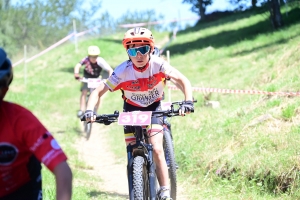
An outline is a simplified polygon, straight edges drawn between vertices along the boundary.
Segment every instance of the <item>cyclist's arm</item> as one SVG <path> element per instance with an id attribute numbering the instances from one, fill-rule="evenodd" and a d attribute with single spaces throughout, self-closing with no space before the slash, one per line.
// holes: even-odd
<path id="1" fill-rule="evenodd" d="M 66 200 L 72 199 L 71 198 L 72 176 L 71 170 L 66 162 L 67 158 L 65 154 L 53 136 L 41 123 L 31 112 L 24 108 L 20 107 L 18 114 L 17 126 L 14 130 L 16 134 L 16 137 L 20 139 L 25 146 L 34 154 L 36 158 L 48 168 L 55 176 L 57 180 L 56 181 L 58 187 L 56 188 L 57 192 L 57 199 Z M 59 198 L 60 196 L 65 198 Z"/>
<path id="2" fill-rule="evenodd" d="M 72 173 L 70 168 L 68 164 L 65 161 L 60 163 L 54 168 L 53 173 L 55 175 L 56 185 L 56 199 L 59 200 L 70 200 L 72 195 Z"/>
<path id="3" fill-rule="evenodd" d="M 170 71 L 171 71 L 168 75 L 171 79 L 172 80 L 173 80 L 177 83 L 176 86 L 178 85 L 179 87 L 179 89 L 181 89 L 185 96 L 185 101 L 193 101 L 192 90 L 191 84 L 189 80 L 179 71 L 173 67 L 172 66 Z"/>
<path id="4" fill-rule="evenodd" d="M 97 60 L 97 64 L 103 68 L 101 69 L 103 69 L 108 72 L 108 73 L 110 77 L 113 72 L 113 71 L 112 67 L 101 57 L 98 57 Z"/>
<path id="5" fill-rule="evenodd" d="M 171 79 L 170 80 L 171 82 L 184 93 L 184 90 L 182 86 L 178 84 L 175 80 Z"/>
<path id="6" fill-rule="evenodd" d="M 94 110 L 95 105 L 96 105 L 99 99 L 103 94 L 109 90 L 109 89 L 102 81 L 99 86 L 94 90 L 93 91 L 90 95 L 89 100 L 88 98 L 87 110 Z"/>
<path id="7" fill-rule="evenodd" d="M 79 63 L 75 65 L 74 70 L 74 74 L 79 74 L 80 68 L 82 65 Z"/>
<path id="8" fill-rule="evenodd" d="M 83 66 L 79 63 L 77 63 L 74 68 L 74 76 L 76 77 L 80 77 L 79 74 L 80 67 Z"/>

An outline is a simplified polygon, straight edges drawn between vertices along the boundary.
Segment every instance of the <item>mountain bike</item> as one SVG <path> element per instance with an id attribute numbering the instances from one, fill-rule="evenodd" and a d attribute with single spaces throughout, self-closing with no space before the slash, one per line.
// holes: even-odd
<path id="1" fill-rule="evenodd" d="M 88 84 L 88 90 L 89 88 L 86 98 L 86 105 L 87 107 L 88 100 L 91 93 L 101 82 L 101 78 L 81 78 L 80 81 Z M 88 123 L 85 121 L 84 120 L 83 124 L 85 135 L 86 140 L 89 140 L 91 133 L 92 127 L 92 123 Z M 97 112 L 97 108 L 95 106 L 94 111 L 95 112 Z"/>
<path id="2" fill-rule="evenodd" d="M 105 125 L 109 125 L 117 121 L 119 125 L 129 125 L 134 126 L 135 130 L 136 144 L 127 144 L 127 171 L 129 194 L 130 200 L 154 200 L 158 199 L 157 193 L 158 187 L 157 179 L 155 171 L 155 164 L 153 160 L 153 149 L 152 144 L 149 144 L 147 132 L 145 127 L 151 124 L 151 117 L 170 117 L 179 116 L 179 109 L 174 109 L 174 104 L 181 106 L 184 102 L 172 102 L 168 110 L 142 112 L 142 111 L 127 112 L 119 113 L 119 111 L 115 111 L 114 114 L 109 114 L 97 115 L 95 122 L 104 124 Z M 171 129 L 164 127 L 164 146 L 166 154 L 169 156 L 169 166 L 171 197 L 175 200 L 176 198 L 176 168 L 173 143 L 171 136 Z M 80 121 L 85 121 L 85 116 L 83 116 Z M 167 124 L 163 125 L 167 127 Z"/>

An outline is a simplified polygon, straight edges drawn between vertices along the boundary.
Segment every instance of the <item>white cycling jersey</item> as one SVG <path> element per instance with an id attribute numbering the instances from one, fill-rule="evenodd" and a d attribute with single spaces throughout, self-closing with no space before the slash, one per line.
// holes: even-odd
<path id="1" fill-rule="evenodd" d="M 109 87 L 110 91 L 122 90 L 123 95 L 123 99 L 128 103 L 135 106 L 142 107 L 146 107 L 157 101 L 161 100 L 163 93 L 165 83 L 164 82 L 165 79 L 168 78 L 173 68 L 166 61 L 159 57 L 151 56 L 151 58 L 147 65 L 142 69 L 138 68 L 129 60 L 124 62 L 117 67 L 115 69 L 113 73 L 104 83 Z"/>

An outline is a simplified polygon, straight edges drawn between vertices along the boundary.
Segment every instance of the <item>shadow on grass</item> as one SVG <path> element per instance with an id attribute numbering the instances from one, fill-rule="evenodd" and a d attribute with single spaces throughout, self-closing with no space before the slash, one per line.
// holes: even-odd
<path id="1" fill-rule="evenodd" d="M 104 198 L 106 197 L 117 198 L 117 197 L 121 199 L 128 199 L 128 195 L 120 194 L 115 192 L 111 192 L 95 191 L 96 190 L 92 191 L 88 193 L 87 193 L 91 198 L 94 197 L 92 198 L 98 197 L 98 198 L 102 197 Z"/>
<path id="2" fill-rule="evenodd" d="M 121 43 L 122 45 L 122 40 L 118 39 L 105 38 L 101 38 L 101 40 L 111 42 L 113 42 L 120 45 Z M 126 31 L 125 29 L 124 32 Z"/>
<path id="3" fill-rule="evenodd" d="M 223 25 L 229 23 L 235 22 L 235 21 L 250 17 L 254 15 L 261 14 L 262 14 L 268 10 L 268 8 L 266 7 L 260 7 L 258 8 L 250 9 L 243 11 L 217 11 L 207 15 L 207 19 L 208 20 L 204 21 L 199 20 L 194 27 L 190 27 L 184 30 L 179 32 L 178 34 L 186 34 L 191 32 L 198 31 L 199 29 L 203 30 L 211 27 Z"/>
<path id="4" fill-rule="evenodd" d="M 172 53 L 173 55 L 178 54 L 185 54 L 189 52 L 198 49 L 202 49 L 211 46 L 214 48 L 219 48 L 227 46 L 233 45 L 243 40 L 251 40 L 260 34 L 266 34 L 271 33 L 275 30 L 273 30 L 269 19 L 264 20 L 250 26 L 245 27 L 237 30 L 224 31 L 213 35 L 210 35 L 206 37 L 200 38 L 196 40 L 185 43 L 173 45 L 168 48 Z M 294 8 L 289 12 L 287 16 L 283 15 L 284 26 L 282 30 L 292 25 L 300 22 L 300 8 Z M 202 26 L 197 26 L 193 28 L 194 32 L 202 30 Z M 188 33 L 183 31 L 181 34 Z M 285 42 L 284 40 L 280 42 Z"/>
<path id="5" fill-rule="evenodd" d="M 74 69 L 75 63 L 74 66 L 70 66 L 62 67 L 60 70 L 60 71 L 74 74 Z"/>
<path id="6" fill-rule="evenodd" d="M 245 50 L 232 54 L 232 56 L 241 56 L 246 55 L 253 52 L 259 51 L 263 49 L 271 48 L 274 52 L 275 48 L 274 50 L 275 47 L 276 49 L 281 48 L 279 45 L 284 44 L 290 40 L 291 39 L 295 38 L 296 36 L 292 37 L 291 37 L 287 39 L 282 39 L 275 41 L 274 42 L 263 45 L 253 48 L 249 50 Z"/>
<path id="7" fill-rule="evenodd" d="M 81 131 L 80 127 L 74 127 L 73 130 L 76 134 L 80 136 L 81 135 L 83 134 L 82 129 Z M 82 124 L 81 126 L 83 126 Z"/>

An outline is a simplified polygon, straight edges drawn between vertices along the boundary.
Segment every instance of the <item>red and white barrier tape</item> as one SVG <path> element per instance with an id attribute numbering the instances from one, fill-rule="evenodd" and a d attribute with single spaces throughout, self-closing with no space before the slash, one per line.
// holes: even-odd
<path id="1" fill-rule="evenodd" d="M 74 33 L 71 33 L 71 34 L 62 39 L 49 47 L 46 49 L 35 55 L 30 58 L 25 60 L 25 63 L 27 63 L 46 53 L 56 47 L 65 42 L 74 36 Z M 81 36 L 99 27 L 94 27 L 94 28 L 84 31 L 80 32 L 75 35 L 77 37 Z M 14 67 L 24 62 L 24 58 L 22 58 L 22 59 L 13 64 L 13 68 Z"/>
<path id="2" fill-rule="evenodd" d="M 247 90 L 240 90 L 228 89 L 210 88 L 204 88 L 192 87 L 193 92 L 194 91 L 201 92 L 211 92 L 218 93 L 235 94 L 258 94 L 271 95 L 288 96 L 300 96 L 300 92 L 269 92 L 265 91 Z M 171 90 L 181 90 L 175 86 L 171 85 L 168 85 L 168 88 Z"/>
<path id="3" fill-rule="evenodd" d="M 72 37 L 73 37 L 74 33 L 71 34 L 62 39 L 56 43 L 52 45 L 46 49 L 35 55 L 28 59 L 27 59 L 24 61 L 24 58 L 13 64 L 13 68 L 14 67 L 24 62 L 26 63 L 27 63 L 46 53 L 47 52 L 63 43 L 68 40 Z"/>

